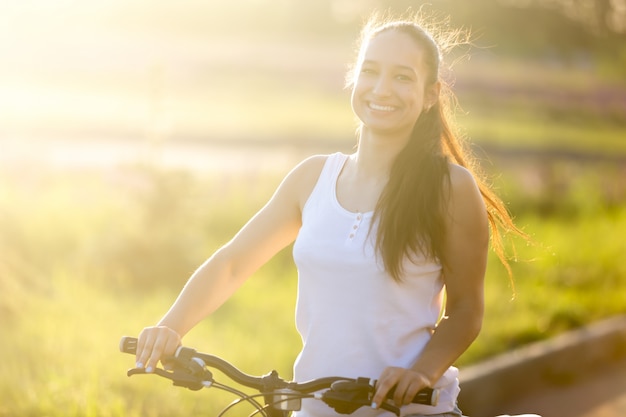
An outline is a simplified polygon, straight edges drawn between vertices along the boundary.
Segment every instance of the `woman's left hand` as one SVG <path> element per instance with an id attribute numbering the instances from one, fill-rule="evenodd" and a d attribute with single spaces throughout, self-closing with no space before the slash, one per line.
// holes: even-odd
<path id="1" fill-rule="evenodd" d="M 383 403 L 391 389 L 395 387 L 394 393 L 392 398 L 396 405 L 399 406 L 410 404 L 417 393 L 421 390 L 430 386 L 430 381 L 423 373 L 409 369 L 397 367 L 387 367 L 382 373 L 376 385 L 376 391 L 372 401 L 372 407 L 377 408 Z"/>

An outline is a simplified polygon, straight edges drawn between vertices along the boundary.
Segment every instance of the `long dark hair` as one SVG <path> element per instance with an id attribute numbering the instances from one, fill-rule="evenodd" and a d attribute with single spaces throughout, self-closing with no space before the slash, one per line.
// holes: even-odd
<path id="1" fill-rule="evenodd" d="M 388 16 L 373 15 L 362 31 L 356 70 L 367 42 L 382 32 L 393 30 L 409 35 L 423 51 L 425 64 L 428 72 L 426 87 L 437 82 L 441 84 L 440 97 L 433 106 L 423 111 L 416 122 L 409 141 L 393 162 L 388 182 L 383 190 L 375 208 L 374 217 L 377 223 L 376 247 L 386 269 L 395 281 L 401 281 L 404 258 L 414 259 L 418 254 L 437 260 L 443 265 L 447 264 L 445 253 L 445 210 L 450 182 L 449 163 L 455 163 L 468 169 L 474 176 L 486 205 L 491 234 L 491 245 L 511 276 L 511 272 L 503 246 L 500 229 L 524 235 L 515 225 L 504 204 L 490 188 L 479 173 L 471 153 L 464 147 L 453 129 L 453 106 L 456 102 L 450 88 L 440 76 L 441 51 L 460 43 L 463 33 L 459 31 L 446 31 L 438 44 L 431 32 L 420 22 L 422 15 L 417 13 L 409 19 L 395 20 Z M 348 83 L 353 82 L 355 74 L 351 72 L 348 76 Z"/>

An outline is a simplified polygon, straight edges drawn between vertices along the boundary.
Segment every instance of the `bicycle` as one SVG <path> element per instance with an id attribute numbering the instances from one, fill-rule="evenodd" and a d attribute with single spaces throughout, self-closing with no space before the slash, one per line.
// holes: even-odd
<path id="1" fill-rule="evenodd" d="M 300 410 L 302 399 L 321 400 L 340 414 L 351 414 L 361 407 L 370 405 L 375 389 L 376 381 L 366 378 L 324 377 L 304 382 L 287 381 L 281 378 L 275 370 L 263 376 L 254 376 L 246 374 L 222 358 L 199 352 L 192 348 L 180 346 L 173 357 L 163 359 L 168 369 L 157 367 L 152 373 L 172 381 L 174 385 L 196 391 L 205 388 L 218 388 L 240 397 L 222 409 L 218 417 L 222 416 L 234 407 L 246 402 L 252 405 L 254 410 L 249 417 L 257 415 L 264 417 L 288 417 L 292 412 Z M 438 399 L 438 389 L 427 388 L 420 391 L 413 399 L 414 403 L 436 406 Z M 213 374 L 208 368 L 213 368 L 221 372 L 233 382 L 258 391 L 258 394 L 248 394 L 236 388 L 231 384 L 220 383 L 214 379 Z M 137 338 L 125 336 L 120 340 L 120 351 L 124 353 L 136 354 Z M 381 408 L 400 416 L 400 409 L 389 399 L 381 404 Z M 148 373 L 142 368 L 132 368 L 127 371 L 128 376 Z"/>

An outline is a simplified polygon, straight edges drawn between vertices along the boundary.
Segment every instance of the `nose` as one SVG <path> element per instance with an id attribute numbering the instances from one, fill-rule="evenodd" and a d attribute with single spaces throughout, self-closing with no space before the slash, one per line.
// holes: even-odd
<path id="1" fill-rule="evenodd" d="M 380 74 L 377 78 L 374 84 L 372 91 L 373 94 L 378 97 L 385 97 L 391 95 L 391 80 L 383 74 Z"/>

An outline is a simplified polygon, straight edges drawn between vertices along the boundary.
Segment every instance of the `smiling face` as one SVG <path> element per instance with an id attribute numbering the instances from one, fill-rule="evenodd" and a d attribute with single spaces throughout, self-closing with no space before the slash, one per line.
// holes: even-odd
<path id="1" fill-rule="evenodd" d="M 420 114 L 437 100 L 438 86 L 432 79 L 424 62 L 424 51 L 410 35 L 394 29 L 389 29 L 378 34 L 365 43 L 356 69 L 351 99 L 353 110 L 363 124 L 363 128 L 377 134 L 409 136 Z"/>

